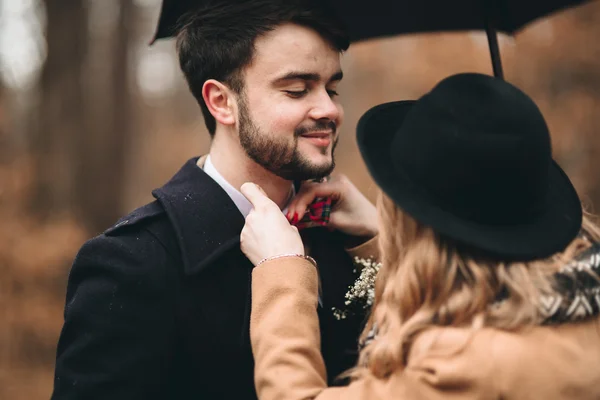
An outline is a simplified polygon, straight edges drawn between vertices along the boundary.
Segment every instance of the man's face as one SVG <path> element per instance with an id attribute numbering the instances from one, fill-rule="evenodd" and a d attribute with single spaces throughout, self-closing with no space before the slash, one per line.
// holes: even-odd
<path id="1" fill-rule="evenodd" d="M 275 174 L 289 180 L 302 180 L 319 178 L 327 175 L 333 170 L 334 164 L 333 152 L 338 138 L 337 132 L 343 118 L 343 110 L 337 99 L 336 87 L 342 77 L 339 52 L 313 30 L 293 24 L 285 24 L 256 39 L 253 62 L 244 70 L 244 89 L 238 98 L 239 117 L 238 126 L 241 145 L 254 161 Z"/>

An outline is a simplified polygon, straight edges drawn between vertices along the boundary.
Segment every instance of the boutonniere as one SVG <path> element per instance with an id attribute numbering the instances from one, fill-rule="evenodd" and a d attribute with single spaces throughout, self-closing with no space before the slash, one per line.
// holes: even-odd
<path id="1" fill-rule="evenodd" d="M 345 307 L 341 309 L 334 307 L 332 309 L 335 318 L 339 320 L 345 319 L 352 315 L 363 314 L 370 309 L 374 301 L 375 289 L 375 280 L 382 263 L 375 262 L 372 258 L 367 259 L 355 257 L 354 262 L 356 269 L 353 271 L 357 274 L 360 269 L 360 274 L 353 285 L 349 286 L 349 290 L 345 295 Z"/>

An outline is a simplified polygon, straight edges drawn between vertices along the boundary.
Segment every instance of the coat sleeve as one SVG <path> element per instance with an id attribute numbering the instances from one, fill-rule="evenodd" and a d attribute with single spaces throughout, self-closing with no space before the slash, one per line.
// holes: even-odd
<path id="1" fill-rule="evenodd" d="M 376 236 L 357 246 L 350 248 L 346 249 L 347 253 L 354 259 L 355 258 L 371 259 L 375 262 L 380 262 L 380 257 L 378 244 L 379 236 Z"/>
<path id="2" fill-rule="evenodd" d="M 430 400 L 455 399 L 459 400 L 494 398 L 496 393 L 491 384 L 490 362 L 486 351 L 479 351 L 488 345 L 475 346 L 475 351 L 469 345 L 462 351 L 448 353 L 446 347 L 442 346 L 442 354 L 430 355 L 425 351 L 403 371 L 384 381 L 369 377 L 354 382 L 348 386 L 327 388 L 326 372 L 320 350 L 319 322 L 317 312 L 317 273 L 312 264 L 299 258 L 286 258 L 269 261 L 254 269 L 252 283 L 251 343 L 255 362 L 255 385 L 259 400 L 350 400 L 383 398 L 396 399 L 426 399 Z"/>
<path id="3" fill-rule="evenodd" d="M 160 243 L 148 232 L 143 230 L 114 236 L 101 235 L 87 242 L 78 253 L 69 276 L 63 328 L 58 343 L 53 400 L 134 399 L 168 398 L 161 395 L 169 366 L 172 347 L 175 315 L 172 285 L 167 275 L 168 255 Z"/>
<path id="4" fill-rule="evenodd" d="M 320 350 L 320 335 L 317 311 L 318 292 L 318 278 L 317 271 L 311 263 L 299 258 L 285 258 L 267 262 L 253 270 L 252 285 L 252 306 L 250 332 L 252 349 L 255 362 L 255 385 L 258 397 L 262 400 L 289 399 L 312 399 L 327 387 L 326 370 Z"/>

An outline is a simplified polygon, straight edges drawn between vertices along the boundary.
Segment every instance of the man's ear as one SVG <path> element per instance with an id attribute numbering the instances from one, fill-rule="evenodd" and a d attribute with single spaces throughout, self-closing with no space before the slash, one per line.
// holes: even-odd
<path id="1" fill-rule="evenodd" d="M 212 114 L 216 121 L 224 125 L 233 125 L 236 121 L 236 116 L 234 110 L 235 101 L 234 100 L 232 91 L 224 84 L 214 79 L 210 79 L 204 82 L 202 90 L 202 95 L 209 112 Z"/>

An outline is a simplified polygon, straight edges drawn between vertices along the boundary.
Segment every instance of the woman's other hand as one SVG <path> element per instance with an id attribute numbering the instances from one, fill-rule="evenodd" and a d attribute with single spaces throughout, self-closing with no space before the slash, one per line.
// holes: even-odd
<path id="1" fill-rule="evenodd" d="M 356 188 L 348 178 L 339 174 L 322 183 L 314 182 L 304 182 L 297 194 L 288 206 L 288 220 L 301 220 L 309 206 L 317 197 L 330 197 L 332 201 L 332 207 L 328 227 L 353 236 L 371 238 L 378 234 L 377 213 L 375 206 Z"/>

